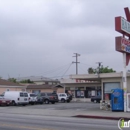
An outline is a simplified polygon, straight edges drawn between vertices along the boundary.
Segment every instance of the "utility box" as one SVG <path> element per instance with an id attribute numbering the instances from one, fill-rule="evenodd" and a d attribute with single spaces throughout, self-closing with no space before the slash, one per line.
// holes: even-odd
<path id="1" fill-rule="evenodd" d="M 124 111 L 124 97 L 123 99 L 124 96 L 123 95 L 124 93 L 122 89 L 112 89 L 111 92 L 112 90 L 111 97 L 111 107 L 112 111 Z"/>

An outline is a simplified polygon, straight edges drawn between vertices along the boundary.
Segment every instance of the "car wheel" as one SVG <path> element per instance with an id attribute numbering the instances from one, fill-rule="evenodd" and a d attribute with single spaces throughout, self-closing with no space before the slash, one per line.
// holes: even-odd
<path id="1" fill-rule="evenodd" d="M 16 106 L 16 105 L 15 101 L 12 101 L 12 105 L 15 106 Z"/>
<path id="2" fill-rule="evenodd" d="M 9 106 L 11 104 L 7 104 L 6 102 L 6 106 Z"/>
<path id="3" fill-rule="evenodd" d="M 49 104 L 49 100 L 47 98 L 45 101 L 45 104 Z"/>
<path id="4" fill-rule="evenodd" d="M 65 99 L 61 99 L 61 102 L 64 103 L 65 103 Z"/>
<path id="5" fill-rule="evenodd" d="M 69 101 L 71 100 L 67 100 L 67 103 L 71 102 Z"/>
<path id="6" fill-rule="evenodd" d="M 94 100 L 94 103 L 97 103 L 97 100 Z"/>

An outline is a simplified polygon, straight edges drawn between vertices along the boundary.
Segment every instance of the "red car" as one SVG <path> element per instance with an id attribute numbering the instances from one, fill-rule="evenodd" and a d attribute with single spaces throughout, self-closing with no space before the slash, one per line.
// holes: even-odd
<path id="1" fill-rule="evenodd" d="M 4 97 L 0 97 L 0 105 L 4 105 L 8 106 L 11 105 L 12 101 L 11 103 L 11 100 L 3 98 Z"/>

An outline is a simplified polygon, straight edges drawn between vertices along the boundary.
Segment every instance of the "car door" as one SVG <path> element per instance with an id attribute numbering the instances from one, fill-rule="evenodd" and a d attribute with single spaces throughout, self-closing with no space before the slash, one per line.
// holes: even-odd
<path id="1" fill-rule="evenodd" d="M 61 100 L 62 96 L 62 94 L 58 94 L 58 99 Z"/>
<path id="2" fill-rule="evenodd" d="M 23 92 L 20 92 L 20 95 L 19 102 L 24 102 L 24 96 Z"/>
<path id="3" fill-rule="evenodd" d="M 24 100 L 23 98 L 24 101 L 22 102 L 28 102 L 28 93 L 24 93 L 26 92 L 22 93 L 24 94 Z"/>

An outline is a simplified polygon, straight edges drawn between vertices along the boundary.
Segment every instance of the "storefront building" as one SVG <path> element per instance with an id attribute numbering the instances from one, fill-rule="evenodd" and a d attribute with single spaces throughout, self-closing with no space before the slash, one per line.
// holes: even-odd
<path id="1" fill-rule="evenodd" d="M 90 81 L 82 79 L 61 79 L 61 83 L 63 87 L 64 85 L 64 89 L 66 93 L 68 93 L 72 94 L 74 99 L 76 98 L 77 99 L 82 99 L 80 100 L 89 99 L 93 96 L 101 95 L 101 82 L 99 81 Z"/>
<path id="2" fill-rule="evenodd" d="M 111 98 L 111 90 L 117 88 L 123 88 L 123 73 L 121 72 L 119 73 L 103 73 L 98 75 L 92 74 L 86 74 L 70 75 L 69 79 L 61 79 L 61 83 L 64 87 L 65 92 L 67 92 L 72 93 L 74 98 L 82 99 L 83 98 L 90 99 L 92 96 L 96 96 L 101 95 L 102 100 L 110 100 Z M 130 93 L 130 73 L 127 73 L 127 92 Z"/>

